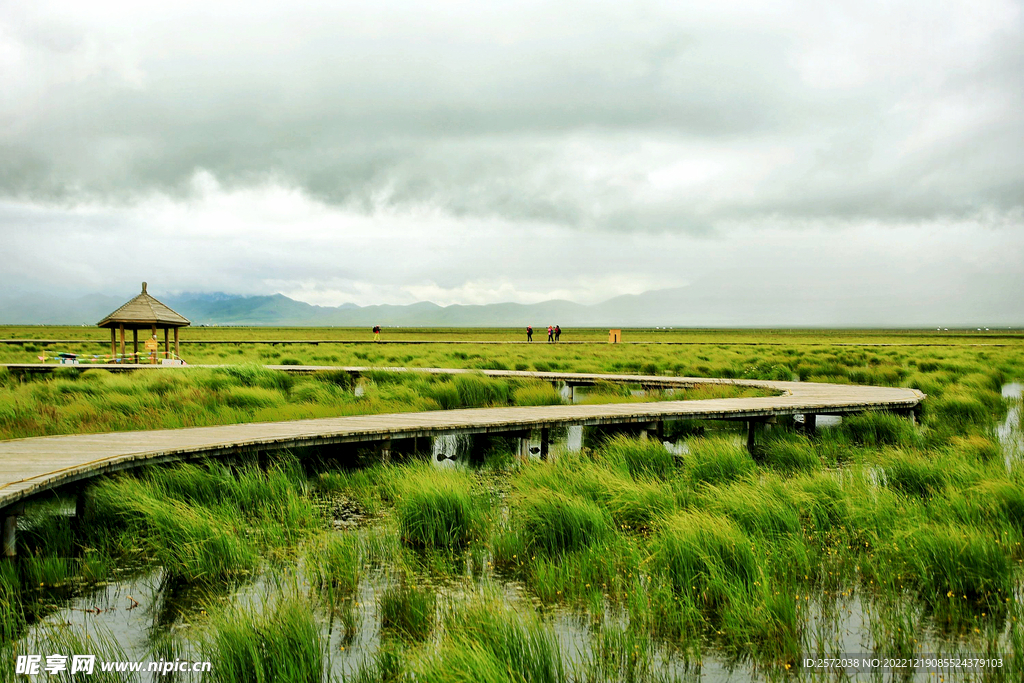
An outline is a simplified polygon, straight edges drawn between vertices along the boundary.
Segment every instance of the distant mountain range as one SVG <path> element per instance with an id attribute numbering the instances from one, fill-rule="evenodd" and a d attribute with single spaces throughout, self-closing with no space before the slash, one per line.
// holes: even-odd
<path id="1" fill-rule="evenodd" d="M 423 326 L 456 327 L 486 326 L 545 327 L 550 324 L 572 327 L 596 326 L 761 327 L 805 326 L 842 327 L 1019 326 L 1024 322 L 1024 307 L 1019 302 L 1011 309 L 989 295 L 996 287 L 1015 287 L 1007 291 L 1020 291 L 1019 282 L 950 283 L 953 292 L 915 291 L 911 285 L 893 289 L 893 295 L 881 301 L 847 285 L 829 282 L 810 290 L 786 282 L 784 278 L 767 280 L 753 287 L 741 283 L 748 279 L 726 273 L 683 287 L 620 296 L 592 306 L 561 300 L 552 300 L 534 304 L 507 303 L 441 306 L 427 301 L 408 305 L 316 306 L 278 294 L 266 296 L 244 296 L 219 293 L 162 294 L 154 288 L 150 293 L 198 325 L 309 326 Z M 37 294 L 0 296 L 0 324 L 94 324 L 136 294 L 128 291 L 120 296 L 95 294 L 71 298 Z"/>

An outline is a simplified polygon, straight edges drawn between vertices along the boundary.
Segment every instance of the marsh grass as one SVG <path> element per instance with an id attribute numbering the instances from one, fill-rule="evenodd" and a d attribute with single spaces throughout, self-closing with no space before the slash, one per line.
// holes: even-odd
<path id="1" fill-rule="evenodd" d="M 337 597 L 350 596 L 356 591 L 362 571 L 362 555 L 359 536 L 351 532 L 340 532 L 324 536 L 316 540 L 306 553 L 306 574 L 314 588 L 327 595 L 333 604 Z"/>
<path id="2" fill-rule="evenodd" d="M 393 477 L 395 510 L 403 543 L 422 548 L 459 548 L 483 534 L 486 523 L 485 503 L 473 490 L 473 479 L 466 472 L 458 470 L 441 470 L 425 464 L 415 464 Z"/>
<path id="3" fill-rule="evenodd" d="M 492 596 L 486 596 L 476 602 L 449 611 L 445 616 L 445 637 L 436 651 L 423 659 L 416 667 L 416 679 L 432 683 L 462 683 L 518 681 L 524 683 L 559 683 L 566 680 L 567 669 L 554 634 L 533 615 L 513 611 L 501 600 Z"/>
<path id="4" fill-rule="evenodd" d="M 742 447 L 723 437 L 709 437 L 695 439 L 689 442 L 690 453 L 684 458 L 684 470 L 688 479 L 693 483 L 722 484 L 741 478 L 755 471 L 756 465 L 748 452 Z"/>
<path id="5" fill-rule="evenodd" d="M 430 588 L 412 585 L 404 578 L 400 583 L 391 587 L 379 594 L 377 599 L 382 631 L 399 637 L 408 641 L 425 641 L 434 629 L 437 604 L 436 595 Z"/>
<path id="6" fill-rule="evenodd" d="M 666 520 L 659 534 L 652 539 L 652 564 L 667 578 L 677 591 L 697 603 L 715 609 L 736 600 L 758 580 L 760 573 L 751 541 L 733 521 L 723 516 L 700 512 L 676 513 Z"/>
<path id="7" fill-rule="evenodd" d="M 668 479 L 675 473 L 676 459 L 659 441 L 634 439 L 618 434 L 601 446 L 600 452 L 602 459 L 610 464 L 617 466 L 634 478 L 651 477 L 662 479 Z"/>
<path id="8" fill-rule="evenodd" d="M 112 548 L 123 531 L 134 540 L 136 547 L 131 549 L 136 555 L 150 557 L 163 566 L 169 576 L 189 581 L 216 581 L 253 573 L 260 563 L 261 553 L 278 550 L 296 543 L 320 525 L 320 519 L 313 505 L 302 493 L 303 477 L 293 461 L 286 460 L 265 470 L 253 465 L 243 466 L 235 471 L 216 463 L 204 465 L 182 464 L 165 468 L 152 468 L 137 476 L 118 476 L 101 481 L 91 491 L 90 518 L 105 523 L 87 525 L 94 530 L 92 542 L 99 547 Z"/>
<path id="9" fill-rule="evenodd" d="M 612 530 L 610 515 L 596 504 L 581 497 L 567 495 L 547 489 L 524 498 L 518 507 L 516 522 L 525 554 L 539 552 L 553 554 L 580 549 L 606 538 Z"/>
<path id="10" fill-rule="evenodd" d="M 710 342 L 704 346 L 551 348 L 462 346 L 293 348 L 287 354 L 303 362 L 479 367 L 762 377 L 790 373 L 842 382 L 917 386 L 929 394 L 920 426 L 901 416 L 868 412 L 808 437 L 776 427 L 759 433 L 757 460 L 709 422 L 669 426 L 687 440 L 687 453 L 677 459 L 655 443 L 605 433 L 582 453 L 502 468 L 435 473 L 420 463 L 337 470 L 306 479 L 294 462 L 268 468 L 196 466 L 115 478 L 98 485 L 89 507 L 97 522 L 82 536 L 55 515 L 29 520 L 19 534 L 23 558 L 0 566 L 0 636 L 17 639 L 38 615 L 32 604 L 59 601 L 82 576 L 100 581 L 132 559 L 164 564 L 176 585 L 230 594 L 231 583 L 305 555 L 312 592 L 329 600 L 298 599 L 306 623 L 328 615 L 353 623 L 354 586 L 376 570 L 403 577 L 393 591 L 391 623 L 416 622 L 413 591 L 433 595 L 420 577 L 456 584 L 516 579 L 531 597 L 514 611 L 505 596 L 471 597 L 467 606 L 434 597 L 433 627 L 419 638 L 386 637 L 360 680 L 637 680 L 659 680 L 658 652 L 681 658 L 722 657 L 773 679 L 790 677 L 784 666 L 812 648 L 841 647 L 811 610 L 822 604 L 840 629 L 840 613 L 853 599 L 864 606 L 864 637 L 875 652 L 909 654 L 955 641 L 966 647 L 1024 654 L 1019 603 L 1024 515 L 1022 468 L 1004 462 L 994 427 L 1009 405 L 999 397 L 999 382 L 1024 376 L 1020 347 L 840 348 L 819 334 L 779 333 L 794 343 L 753 349 Z M 366 375 L 364 396 L 354 397 L 348 373 L 285 377 L 254 367 L 230 373 L 208 370 L 128 376 L 75 370 L 32 381 L 0 372 L 0 434 L 19 435 L 405 410 L 556 401 L 551 384 L 380 372 Z M 274 599 L 268 608 L 213 621 L 237 629 L 225 641 L 225 656 L 267 675 L 262 680 L 310 680 L 275 671 L 262 653 L 284 651 L 253 636 L 276 615 Z M 550 629 L 531 605 L 539 600 L 547 608 L 562 605 L 593 626 L 583 669 L 570 672 Z M 327 534 L 310 498 L 341 497 L 376 518 L 356 534 Z M 199 346 L 195 356 L 268 361 L 279 351 Z M 322 679 L 314 654 L 296 644 L 297 654 L 280 654 L 281 666 Z M 611 625 L 624 612 L 630 620 L 626 631 Z M 0 348 L 7 359 L 23 351 Z M 624 386 L 607 391 L 623 399 Z"/>
<path id="11" fill-rule="evenodd" d="M 260 610 L 238 606 L 213 607 L 200 642 L 200 650 L 204 658 L 214 663 L 208 680 L 235 683 L 263 683 L 267 681 L 279 681 L 289 683 L 312 683 L 321 681 L 328 664 L 328 657 L 320 626 L 311 605 L 302 598 L 294 595 L 285 595 Z"/>

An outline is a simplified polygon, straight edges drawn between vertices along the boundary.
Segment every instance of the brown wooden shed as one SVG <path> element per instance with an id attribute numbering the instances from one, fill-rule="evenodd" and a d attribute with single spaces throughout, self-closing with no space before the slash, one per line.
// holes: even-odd
<path id="1" fill-rule="evenodd" d="M 99 327 L 111 328 L 111 354 L 117 356 L 117 336 L 120 332 L 120 354 L 123 359 L 125 352 L 125 330 L 132 330 L 135 358 L 137 363 L 139 349 L 138 330 L 148 330 L 156 338 L 158 329 L 163 329 L 166 358 L 170 358 L 170 346 L 169 331 L 173 328 L 174 346 L 174 355 L 179 356 L 179 328 L 191 325 L 190 321 L 147 293 L 147 283 L 143 281 L 141 293 L 107 316 L 98 323 Z"/>

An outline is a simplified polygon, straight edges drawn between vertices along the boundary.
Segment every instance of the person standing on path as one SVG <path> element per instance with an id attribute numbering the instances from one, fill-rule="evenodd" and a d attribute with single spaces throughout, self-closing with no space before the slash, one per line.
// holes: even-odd
<path id="1" fill-rule="evenodd" d="M 379 343 L 381 340 L 381 328 L 378 324 L 373 327 L 374 341 Z"/>
<path id="2" fill-rule="evenodd" d="M 528 342 L 532 342 L 533 334 L 533 327 L 528 325 L 526 329 L 527 335 L 527 340 Z"/>
<path id="3" fill-rule="evenodd" d="M 547 341 L 549 342 L 553 342 L 554 331 L 552 326 L 550 324 L 547 330 L 548 336 Z"/>
<path id="4" fill-rule="evenodd" d="M 555 342 L 558 342 L 560 338 L 561 330 L 560 326 L 556 325 L 554 329 L 554 338 Z"/>

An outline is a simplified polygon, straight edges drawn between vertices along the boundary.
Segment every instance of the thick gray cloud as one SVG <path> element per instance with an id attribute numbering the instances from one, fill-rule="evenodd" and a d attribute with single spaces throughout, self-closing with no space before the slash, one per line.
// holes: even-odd
<path id="1" fill-rule="evenodd" d="M 169 289 L 217 289 L 246 293 L 279 291 L 320 303 L 434 300 L 445 302 L 534 301 L 551 295 L 586 301 L 647 288 L 677 286 L 719 268 L 756 272 L 762 258 L 788 263 L 798 288 L 832 274 L 878 274 L 881 262 L 948 283 L 949 275 L 998 271 L 1018 283 L 1024 266 L 1003 260 L 1020 252 L 1024 207 L 1024 15 L 1020 1 L 784 2 L 520 2 L 260 2 L 0 2 L 0 288 L 104 288 L 123 271 L 160 272 Z M 36 259 L 41 239 L 73 247 L 80 260 Z M 923 262 L 921 245 L 937 245 Z"/>
<path id="2" fill-rule="evenodd" d="M 199 168 L 234 186 L 274 177 L 332 203 L 371 209 L 383 205 L 439 207 L 455 215 L 490 216 L 642 230 L 705 230 L 721 219 L 770 215 L 927 217 L 1020 207 L 1024 182 L 1021 5 L 1000 0 L 966 3 L 718 3 L 698 11 L 675 3 L 418 3 L 393 0 L 357 7 L 326 3 L 175 3 L 172 8 L 9 2 L 2 14 L 3 62 L 0 150 L 0 189 L 10 196 L 60 200 L 86 196 L 128 199 L 151 190 L 184 193 Z"/>

